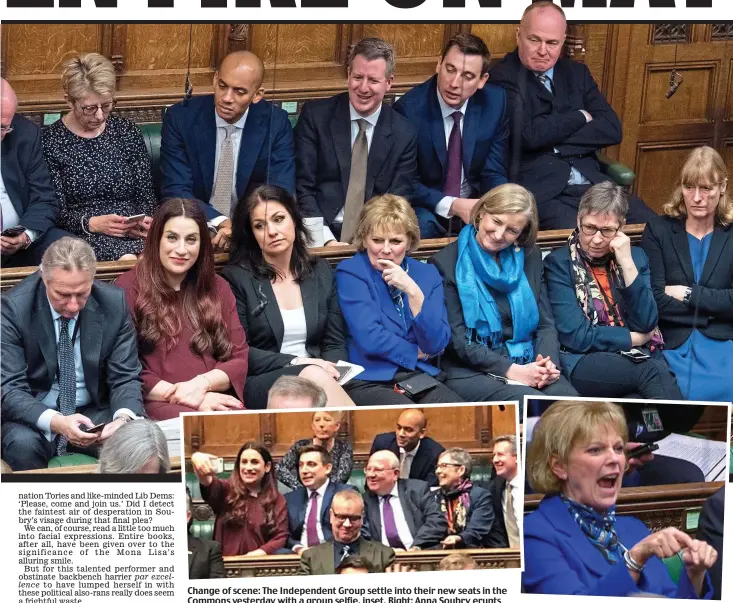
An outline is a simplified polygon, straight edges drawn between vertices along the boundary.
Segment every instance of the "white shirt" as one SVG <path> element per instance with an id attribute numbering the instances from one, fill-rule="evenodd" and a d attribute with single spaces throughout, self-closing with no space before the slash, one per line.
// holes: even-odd
<path id="1" fill-rule="evenodd" d="M 512 501 L 512 505 L 517 523 L 519 529 L 520 522 L 523 512 L 522 499 L 523 501 L 522 490 L 522 481 L 518 475 L 508 482 L 511 487 Z M 506 495 L 502 497 L 502 506 L 503 516 L 507 517 L 506 508 L 506 503 L 507 499 Z"/>
<path id="2" fill-rule="evenodd" d="M 406 470 L 405 474 L 400 473 L 400 477 L 405 479 L 409 478 L 409 476 L 413 462 L 418 450 L 420 445 L 420 441 L 419 440 L 414 449 L 408 452 L 404 448 L 400 447 L 399 449 L 400 457 L 400 467 L 402 467 L 403 459 L 406 466 Z"/>
<path id="3" fill-rule="evenodd" d="M 215 184 L 218 170 L 220 151 L 222 145 L 226 137 L 226 128 L 231 125 L 236 128 L 231 134 L 233 158 L 233 175 L 231 199 L 232 209 L 238 201 L 236 187 L 238 162 L 243 132 L 249 109 L 247 109 L 241 118 L 235 124 L 230 124 L 223 119 L 215 112 L 215 120 L 217 129 L 216 134 L 217 140 L 216 145 L 214 178 L 213 183 Z M 210 224 L 215 227 L 225 220 L 229 218 L 228 216 L 219 216 L 209 221 Z M 212 197 L 213 199 L 215 185 L 212 186 Z"/>
<path id="4" fill-rule="evenodd" d="M 316 526 L 319 543 L 325 542 L 321 521 L 323 500 L 324 500 L 325 492 L 330 482 L 326 480 L 323 485 L 316 490 L 318 494 L 316 501 L 317 507 L 317 522 Z M 293 550 L 297 552 L 301 547 L 304 548 L 308 547 L 307 540 L 307 522 L 312 506 L 313 501 L 311 497 L 313 491 L 307 488 L 308 500 L 305 512 L 303 528 L 300 543 L 294 546 Z"/>
<path id="5" fill-rule="evenodd" d="M 413 538 L 408 525 L 406 521 L 402 506 L 399 500 L 398 485 L 396 482 L 390 494 L 390 505 L 393 511 L 398 534 L 406 550 L 412 546 Z M 381 542 L 387 546 L 391 546 L 387 540 L 384 521 L 384 496 L 379 496 L 380 512 L 380 518 L 382 527 L 381 534 Z"/>
<path id="6" fill-rule="evenodd" d="M 455 111 L 460 111 L 462 115 L 460 121 L 460 130 L 462 136 L 464 126 L 466 109 L 469 101 L 464 102 L 460 108 L 456 109 L 446 104 L 438 90 L 436 90 L 438 101 L 443 119 L 446 147 L 447 152 L 451 132 L 454 124 L 454 120 L 452 116 Z M 435 208 L 435 213 L 445 218 L 450 218 L 449 214 L 452 204 L 456 198 L 451 196 L 444 196 Z M 461 170 L 461 186 L 460 193 L 462 198 L 467 198 L 471 193 L 471 188 L 465 177 L 465 173 L 462 165 Z"/>
<path id="7" fill-rule="evenodd" d="M 306 350 L 305 344 L 307 336 L 307 326 L 303 305 L 302 307 L 291 310 L 280 310 L 283 322 L 284 332 L 280 352 L 284 354 L 290 354 L 299 357 L 308 357 L 309 355 Z"/>
<path id="8" fill-rule="evenodd" d="M 20 218 L 8 194 L 1 174 L 0 175 L 0 206 L 2 213 L 2 230 L 20 225 Z M 26 229 L 26 233 L 32 243 L 37 237 L 37 232 Z"/>
<path id="9" fill-rule="evenodd" d="M 375 112 L 365 118 L 358 113 L 349 102 L 350 120 L 350 133 L 351 147 L 352 149 L 359 131 L 358 120 L 362 119 L 366 121 L 365 135 L 367 140 L 368 150 L 371 148 L 371 144 L 376 126 L 381 112 L 381 102 Z M 331 240 L 335 240 L 336 238 L 328 226 L 324 224 L 323 228 L 324 244 Z M 333 220 L 334 223 L 342 223 L 344 215 L 344 208 L 342 208 Z"/>

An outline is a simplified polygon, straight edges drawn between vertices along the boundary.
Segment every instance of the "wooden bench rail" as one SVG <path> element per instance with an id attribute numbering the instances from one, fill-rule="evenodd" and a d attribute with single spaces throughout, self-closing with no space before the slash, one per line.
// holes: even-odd
<path id="1" fill-rule="evenodd" d="M 106 282 L 112 282 L 119 276 L 134 266 L 135 261 L 98 262 L 96 278 Z M 35 265 L 30 267 L 8 268 L 0 270 L 0 291 L 5 292 L 38 269 Z M 537 243 L 544 252 L 560 247 L 566 243 L 571 231 L 566 230 L 539 231 Z M 352 246 L 312 248 L 311 252 L 318 257 L 324 257 L 333 267 L 342 260 L 352 256 L 357 250 Z M 416 251 L 411 254 L 415 259 L 425 260 L 456 239 L 454 238 L 424 239 Z M 624 228 L 624 232 L 631 237 L 632 243 L 637 244 L 640 240 L 644 225 L 631 225 Z M 215 259 L 217 272 L 228 262 L 228 254 L 217 254 Z"/>
<path id="2" fill-rule="evenodd" d="M 228 578 L 253 577 L 277 577 L 297 575 L 300 564 L 298 555 L 270 555 L 272 556 L 254 557 L 239 556 L 235 557 L 224 557 L 224 563 Z M 520 568 L 520 549 L 463 549 L 459 552 L 472 556 L 479 569 Z M 436 571 L 441 560 L 454 551 L 409 551 L 396 554 L 397 562 L 410 566 L 419 571 Z"/>

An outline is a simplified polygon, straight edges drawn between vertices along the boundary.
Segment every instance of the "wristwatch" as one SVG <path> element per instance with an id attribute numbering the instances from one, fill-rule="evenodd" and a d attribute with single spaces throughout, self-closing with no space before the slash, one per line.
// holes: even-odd
<path id="1" fill-rule="evenodd" d="M 692 291 L 692 287 L 687 287 L 682 300 L 684 304 L 688 304 L 689 305 Z"/>

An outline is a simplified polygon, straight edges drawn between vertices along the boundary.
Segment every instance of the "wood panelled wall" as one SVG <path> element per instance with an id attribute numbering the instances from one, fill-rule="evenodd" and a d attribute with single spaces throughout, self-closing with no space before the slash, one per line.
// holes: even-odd
<path id="1" fill-rule="evenodd" d="M 184 418 L 184 442 L 186 458 L 190 458 L 191 452 L 202 451 L 233 460 L 242 444 L 250 440 L 262 442 L 275 457 L 281 457 L 296 440 L 312 437 L 311 423 L 312 411 L 295 411 L 284 413 L 247 413 L 220 415 L 188 416 Z M 426 407 L 422 408 L 428 421 L 427 434 L 447 448 L 452 446 L 461 447 L 487 458 L 494 436 L 516 433 L 515 404 L 506 404 L 503 411 L 497 406 L 485 405 L 445 407 Z M 344 413 L 338 437 L 349 442 L 358 461 L 365 461 L 376 434 L 394 431 L 398 417 L 403 408 L 381 409 L 360 408 Z"/>
<path id="2" fill-rule="evenodd" d="M 471 31 L 486 40 L 495 60 L 514 49 L 514 24 L 291 24 L 68 24 L 4 24 L 0 30 L 2 70 L 19 94 L 21 111 L 33 114 L 39 122 L 44 111 L 59 111 L 65 107 L 58 77 L 64 60 L 80 52 L 97 51 L 111 58 L 118 72 L 119 109 L 138 121 L 158 121 L 161 108 L 181 98 L 189 59 L 195 95 L 209 93 L 215 67 L 228 50 L 251 49 L 265 60 L 268 97 L 278 100 L 303 100 L 344 91 L 348 47 L 363 36 L 379 36 L 394 44 L 399 59 L 393 93 L 401 93 L 430 76 L 445 40 L 459 31 Z M 676 175 L 689 149 L 702 144 L 712 145 L 724 155 L 729 169 L 733 169 L 733 24 L 571 24 L 566 49 L 573 59 L 585 62 L 624 123 L 624 142 L 608 152 L 634 169 L 637 175 L 636 192 L 658 209 L 671 192 Z M 670 72 L 674 65 L 685 80 L 673 97 L 666 100 Z"/>

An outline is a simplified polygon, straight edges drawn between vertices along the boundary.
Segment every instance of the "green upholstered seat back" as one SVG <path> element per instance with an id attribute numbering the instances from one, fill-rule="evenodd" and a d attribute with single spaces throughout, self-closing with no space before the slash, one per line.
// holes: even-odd
<path id="1" fill-rule="evenodd" d="M 151 161 L 151 168 L 156 194 L 160 197 L 160 183 L 161 179 L 160 156 L 162 123 L 146 123 L 137 125 L 142 133 Z"/>
<path id="2" fill-rule="evenodd" d="M 98 459 L 91 456 L 79 453 L 74 453 L 63 456 L 55 456 L 50 459 L 48 463 L 48 468 L 53 468 L 74 466 L 98 464 Z"/>

